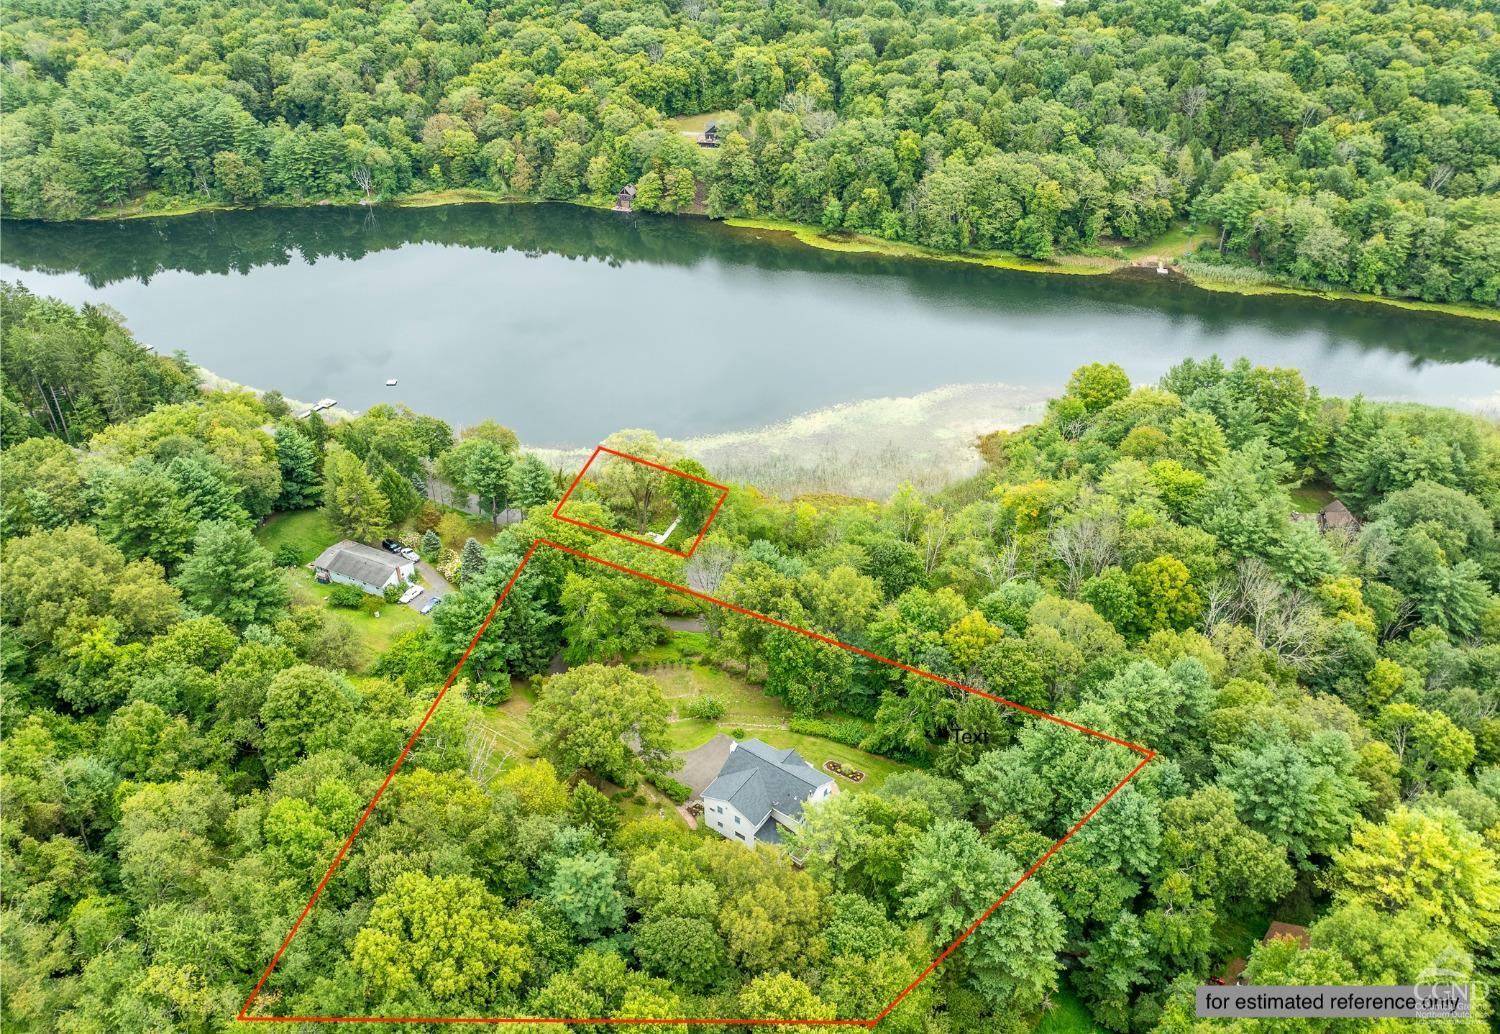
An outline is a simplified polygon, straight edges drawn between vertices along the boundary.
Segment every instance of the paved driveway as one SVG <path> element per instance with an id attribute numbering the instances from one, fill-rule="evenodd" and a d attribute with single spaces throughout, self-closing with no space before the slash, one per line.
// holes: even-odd
<path id="1" fill-rule="evenodd" d="M 419 611 L 433 595 L 444 596 L 453 591 L 453 587 L 434 567 L 424 560 L 419 560 L 416 565 L 417 571 L 425 585 L 425 591 L 406 605 L 412 609 Z"/>
<path id="2" fill-rule="evenodd" d="M 683 767 L 672 776 L 689 787 L 693 790 L 693 798 L 697 798 L 702 792 L 717 776 L 729 754 L 734 741 L 727 734 L 719 733 L 697 749 L 685 752 L 676 752 L 675 756 L 683 760 Z"/>

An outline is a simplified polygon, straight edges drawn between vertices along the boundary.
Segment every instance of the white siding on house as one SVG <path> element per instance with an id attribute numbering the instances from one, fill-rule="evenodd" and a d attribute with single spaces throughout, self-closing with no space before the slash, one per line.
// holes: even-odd
<path id="1" fill-rule="evenodd" d="M 730 803 L 705 797 L 703 800 L 705 820 L 709 826 L 729 838 L 752 842 L 756 827 Z"/>

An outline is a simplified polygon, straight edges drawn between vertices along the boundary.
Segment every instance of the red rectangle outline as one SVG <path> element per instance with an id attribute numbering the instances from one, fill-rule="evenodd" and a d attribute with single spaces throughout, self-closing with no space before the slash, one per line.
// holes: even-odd
<path id="1" fill-rule="evenodd" d="M 377 790 L 235 1018 L 239 1022 L 286 1023 L 450 1023 L 459 1024 L 580 1023 L 630 1025 L 662 1024 L 755 1026 L 776 1024 L 804 1026 L 860 1026 L 871 1029 L 892 1011 L 1022 885 L 1146 766 L 1158 753 L 1153 750 L 957 682 L 708 595 L 544 538 L 538 538 L 532 543 Z M 373 1017 L 253 1016 L 248 1012 L 414 745 L 538 547 L 546 546 L 796 633 L 907 672 L 964 691 L 1142 754 L 1141 760 L 1082 817 L 1048 848 L 989 908 L 969 925 L 881 1012 L 871 1019 L 676 1018 L 544 1017 Z"/>
<path id="2" fill-rule="evenodd" d="M 637 544 L 660 550 L 684 558 L 689 557 L 695 552 L 728 496 L 729 488 L 724 485 L 607 447 L 601 444 L 594 451 L 574 479 L 554 509 L 551 517 L 570 524 Z M 652 541 L 608 529 L 563 515 L 561 511 L 573 492 L 581 482 L 586 472 L 601 452 L 665 472 L 669 474 L 719 489 L 719 498 L 688 550 L 683 552 Z"/>

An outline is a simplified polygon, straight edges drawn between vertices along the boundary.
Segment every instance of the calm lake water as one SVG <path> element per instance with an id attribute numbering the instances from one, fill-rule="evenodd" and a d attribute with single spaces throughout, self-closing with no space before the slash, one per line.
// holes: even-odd
<path id="1" fill-rule="evenodd" d="M 995 382 L 1053 388 L 1085 361 L 1116 360 L 1138 381 L 1153 380 L 1181 357 L 1219 355 L 1299 368 L 1326 392 L 1470 406 L 1500 397 L 1500 334 L 1494 325 L 1360 304 L 1217 294 L 1145 275 L 1088 277 L 1025 274 L 958 264 L 831 252 L 801 246 L 783 235 L 742 231 L 700 219 L 623 215 L 562 205 L 465 205 L 432 209 L 314 209 L 209 214 L 165 219 L 57 225 L 6 223 L 0 246 L 0 276 L 72 302 L 105 302 L 122 312 L 139 338 L 165 353 L 179 348 L 220 376 L 306 401 L 331 396 L 349 410 L 395 400 L 461 424 L 495 417 L 534 445 L 584 445 L 622 427 L 648 427 L 674 438 L 753 427 L 840 402 L 920 393 L 946 384 Z"/>

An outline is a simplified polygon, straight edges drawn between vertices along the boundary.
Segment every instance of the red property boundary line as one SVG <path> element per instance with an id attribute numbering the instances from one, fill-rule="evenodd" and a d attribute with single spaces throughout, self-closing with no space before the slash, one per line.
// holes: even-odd
<path id="1" fill-rule="evenodd" d="M 240 1022 L 281 1023 L 441 1023 L 494 1025 L 528 1023 L 566 1024 L 573 1023 L 631 1025 L 670 1024 L 755 1026 L 759 1025 L 850 1026 L 873 1028 L 944 962 L 959 946 L 1157 755 L 1153 750 L 957 682 L 688 588 L 541 537 L 533 542 L 377 790 L 264 971 L 236 1018 Z M 969 925 L 879 1014 L 868 1019 L 649 1018 L 576 1017 L 570 1018 L 524 1017 L 376 1017 L 262 1016 L 249 1013 L 263 988 L 411 750 L 536 550 L 543 545 L 809 638 L 995 702 L 1141 754 L 1141 760 L 1081 818 L 1048 848 L 989 908 Z"/>
<path id="2" fill-rule="evenodd" d="M 728 496 L 729 490 L 727 486 L 629 454 L 599 445 L 590 456 L 555 507 L 552 518 L 626 541 L 656 549 L 684 558 L 689 557 L 695 552 Z M 562 510 L 590 467 L 601 452 L 682 478 L 718 489 L 720 493 L 718 500 L 687 551 L 683 552 L 653 541 L 618 532 L 563 515 Z"/>

